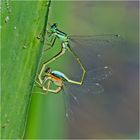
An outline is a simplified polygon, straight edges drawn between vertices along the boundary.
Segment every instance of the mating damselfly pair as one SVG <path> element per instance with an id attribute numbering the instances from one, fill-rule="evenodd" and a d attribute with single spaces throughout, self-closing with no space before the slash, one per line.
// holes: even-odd
<path id="1" fill-rule="evenodd" d="M 36 81 L 38 84 L 42 89 L 44 91 L 43 94 L 47 94 L 49 92 L 56 93 L 60 93 L 60 91 L 66 92 L 65 88 L 66 89 L 67 89 L 68 94 L 73 95 L 74 100 L 77 100 L 75 95 L 73 94 L 77 93 L 81 94 L 85 94 L 90 91 L 92 95 L 92 93 L 99 93 L 103 92 L 103 89 L 99 82 L 100 81 L 107 78 L 108 77 L 112 74 L 112 72 L 111 68 L 105 65 L 99 66 L 99 63 L 102 63 L 102 56 L 107 50 L 116 46 L 116 41 L 117 43 L 120 36 L 121 35 L 111 34 L 98 35 L 88 36 L 69 36 L 65 33 L 59 30 L 56 23 L 55 23 L 51 25 L 49 30 L 47 30 L 48 35 L 51 39 L 50 38 L 49 47 L 45 50 L 49 50 L 52 48 L 56 47 L 55 45 L 56 39 L 60 40 L 61 42 L 61 50 L 53 57 L 44 63 L 43 64 L 39 73 Z M 49 64 L 54 62 L 59 58 L 65 54 L 68 51 L 79 65 L 79 66 L 82 71 L 82 75 L 81 76 L 75 75 L 71 76 L 74 78 L 70 78 L 62 72 L 48 67 Z M 55 84 L 55 88 L 51 86 Z M 73 79 L 78 79 L 77 78 L 81 80 L 75 80 Z"/>

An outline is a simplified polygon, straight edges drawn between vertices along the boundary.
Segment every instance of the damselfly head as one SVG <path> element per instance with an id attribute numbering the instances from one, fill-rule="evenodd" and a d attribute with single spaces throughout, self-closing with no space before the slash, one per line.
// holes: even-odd
<path id="1" fill-rule="evenodd" d="M 51 69 L 47 67 L 45 71 L 43 71 L 47 74 L 50 74 L 51 73 Z"/>
<path id="2" fill-rule="evenodd" d="M 113 35 L 119 38 L 121 36 L 118 34 Z"/>
<path id="3" fill-rule="evenodd" d="M 51 31 L 54 32 L 56 31 L 54 30 L 56 30 L 58 25 L 56 24 L 58 23 L 55 23 L 51 25 Z"/>

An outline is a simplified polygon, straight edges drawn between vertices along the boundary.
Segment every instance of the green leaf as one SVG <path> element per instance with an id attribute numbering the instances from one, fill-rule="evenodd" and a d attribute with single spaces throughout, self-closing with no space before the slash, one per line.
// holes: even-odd
<path id="1" fill-rule="evenodd" d="M 31 92 L 33 87 L 34 81 L 36 75 L 37 69 L 41 55 L 43 43 L 37 37 L 41 32 L 45 33 L 45 29 L 47 21 L 48 14 L 50 3 L 50 1 L 10 1 L 6 0 L 1 2 L 1 11 L 0 11 L 2 15 L 0 29 L 2 34 L 1 37 L 1 41 L 2 45 L 1 50 L 1 67 L 2 65 L 1 72 L 2 73 L 1 80 L 1 88 L 2 97 L 1 112 L 1 125 L 2 139 L 19 139 L 23 138 L 25 130 L 27 116 L 28 114 L 28 110 L 31 98 Z"/>

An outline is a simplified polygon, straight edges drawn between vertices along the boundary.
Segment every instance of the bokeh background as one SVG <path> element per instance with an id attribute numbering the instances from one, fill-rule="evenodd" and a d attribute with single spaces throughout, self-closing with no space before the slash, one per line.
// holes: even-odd
<path id="1" fill-rule="evenodd" d="M 101 82 L 104 88 L 104 92 L 101 94 L 97 94 L 93 96 L 83 97 L 82 102 L 78 105 L 72 104 L 73 112 L 73 119 L 68 121 L 65 116 L 65 107 L 62 94 L 49 94 L 46 96 L 36 93 L 42 91 L 38 89 L 32 92 L 33 93 L 26 130 L 25 138 L 48 139 L 76 138 L 83 139 L 94 139 L 98 138 L 103 139 L 138 139 L 139 135 L 139 86 L 139 64 L 138 60 L 139 56 L 139 24 L 138 17 L 139 1 L 52 1 L 49 16 L 49 23 L 57 22 L 60 29 L 68 34 L 77 35 L 87 35 L 106 34 L 111 33 L 116 34 L 120 34 L 123 42 L 119 46 L 115 48 L 115 51 L 106 56 L 106 64 L 112 67 L 113 74 L 110 78 Z M 50 66 L 53 68 L 68 72 L 74 71 L 75 67 L 72 66 L 69 57 L 60 59 L 57 63 L 57 61 Z M 43 62 L 50 58 L 59 51 L 59 47 L 56 48 L 49 52 L 45 52 L 41 62 Z M 55 46 L 60 46 L 59 40 Z"/>

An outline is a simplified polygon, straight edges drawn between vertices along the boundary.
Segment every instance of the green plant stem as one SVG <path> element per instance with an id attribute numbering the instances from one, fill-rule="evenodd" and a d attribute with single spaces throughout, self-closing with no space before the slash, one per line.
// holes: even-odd
<path id="1" fill-rule="evenodd" d="M 2 7 L 1 12 L 2 16 L 1 21 L 1 27 L 0 25 L 2 35 L 1 38 L 2 43 L 1 52 L 1 62 L 2 66 L 1 71 L 2 75 L 1 76 L 1 87 L 2 87 L 1 91 L 2 95 L 1 112 L 1 129 L 2 139 L 22 139 L 24 135 L 26 124 L 26 120 L 28 112 L 29 105 L 30 103 L 32 90 L 40 58 L 43 45 L 43 41 L 41 42 L 37 37 L 42 31 L 45 35 L 45 29 L 47 21 L 49 7 L 50 5 L 50 1 L 10 1 L 6 0 L 1 2 Z"/>

